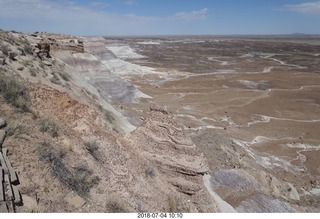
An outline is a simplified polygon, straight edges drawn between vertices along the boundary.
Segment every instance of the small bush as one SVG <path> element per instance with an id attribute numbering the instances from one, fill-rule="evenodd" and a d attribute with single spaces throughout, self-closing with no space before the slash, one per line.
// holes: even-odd
<path id="1" fill-rule="evenodd" d="M 124 204 L 119 201 L 119 200 L 115 198 L 112 198 L 108 200 L 106 204 L 106 209 L 107 207 L 108 212 L 113 213 L 128 213 L 129 211 L 124 205 Z"/>
<path id="2" fill-rule="evenodd" d="M 62 79 L 66 81 L 70 81 L 70 77 L 67 73 L 63 72 L 59 72 L 59 74 Z"/>
<path id="3" fill-rule="evenodd" d="M 53 77 L 49 80 L 53 83 L 59 85 L 61 85 L 61 81 L 60 80 L 56 74 L 53 74 Z"/>
<path id="4" fill-rule="evenodd" d="M 44 142 L 40 144 L 37 150 L 38 151 L 39 159 L 46 162 L 50 163 L 52 174 L 59 179 L 60 182 L 76 192 L 80 196 L 84 197 L 88 196 L 91 188 L 95 185 L 99 183 L 100 179 L 99 177 L 91 177 L 92 173 L 86 165 L 79 166 L 75 168 L 77 170 L 74 172 L 70 171 L 64 163 L 63 158 L 65 154 L 63 151 L 57 149 L 48 143 Z"/>
<path id="5" fill-rule="evenodd" d="M 58 163 L 62 163 L 62 159 L 65 155 L 65 153 L 61 150 L 55 149 L 50 143 L 46 142 L 42 142 L 38 148 L 37 151 L 38 151 L 39 159 L 42 161 L 46 161 Z"/>
<path id="6" fill-rule="evenodd" d="M 6 57 L 7 56 L 9 55 L 9 50 L 10 50 L 9 46 L 1 43 L 0 45 L 0 49 Z"/>
<path id="7" fill-rule="evenodd" d="M 179 196 L 174 196 L 170 195 L 169 198 L 169 204 L 170 212 L 183 212 L 187 213 L 191 211 L 190 208 L 190 204 L 185 201 L 187 200 L 185 200 Z"/>
<path id="8" fill-rule="evenodd" d="M 154 169 L 152 168 L 148 168 L 145 170 L 145 174 L 148 178 L 148 176 L 152 178 L 154 178 L 156 174 Z"/>
<path id="9" fill-rule="evenodd" d="M 84 144 L 89 153 L 93 156 L 94 159 L 99 160 L 100 158 L 99 148 L 97 142 L 95 141 L 87 141 L 89 142 L 85 142 L 85 144 Z"/>
<path id="10" fill-rule="evenodd" d="M 33 68 L 31 68 L 30 71 L 31 76 L 35 77 L 37 74 L 36 70 Z"/>
<path id="11" fill-rule="evenodd" d="M 16 81 L 13 77 L 11 78 L 6 77 L 2 75 L 0 75 L 0 93 L 2 93 L 6 101 L 16 107 L 25 112 L 29 112 L 29 107 L 28 105 L 29 99 L 26 88 L 21 84 Z"/>
<path id="12" fill-rule="evenodd" d="M 24 52 L 27 54 L 32 55 L 33 54 L 33 50 L 31 45 L 29 44 L 25 44 L 23 47 Z"/>
<path id="13" fill-rule="evenodd" d="M 48 119 L 40 119 L 38 125 L 39 123 L 40 129 L 41 132 L 45 132 L 49 133 L 52 137 L 58 137 L 58 132 L 59 128 L 58 127 L 54 122 Z"/>
<path id="14" fill-rule="evenodd" d="M 115 120 L 113 116 L 112 112 L 106 110 L 105 113 L 105 117 L 107 121 L 111 124 L 113 124 L 113 123 Z"/>
<path id="15" fill-rule="evenodd" d="M 28 133 L 26 126 L 25 126 L 22 124 L 13 123 L 8 126 L 6 130 L 6 134 L 9 136 L 19 136 L 19 135 Z"/>

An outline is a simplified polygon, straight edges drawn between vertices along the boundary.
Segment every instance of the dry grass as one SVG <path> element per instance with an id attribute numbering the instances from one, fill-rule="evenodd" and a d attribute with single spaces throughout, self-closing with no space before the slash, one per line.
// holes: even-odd
<path id="1" fill-rule="evenodd" d="M 95 160 L 100 160 L 100 156 L 99 147 L 96 141 L 87 141 L 89 142 L 85 142 L 85 144 L 84 144 L 89 153 L 92 155 Z"/>
<path id="2" fill-rule="evenodd" d="M 7 56 L 9 55 L 9 50 L 10 50 L 9 46 L 2 43 L 0 45 L 0 49 L 6 57 Z"/>
<path id="3" fill-rule="evenodd" d="M 145 170 L 145 175 L 148 177 L 154 178 L 156 176 L 156 172 L 155 172 L 154 168 L 150 167 Z"/>
<path id="4" fill-rule="evenodd" d="M 53 137 L 58 137 L 59 133 L 58 131 L 59 131 L 58 125 L 54 122 L 49 119 L 45 118 L 41 119 L 40 119 L 38 123 L 40 128 L 41 133 L 42 132 L 46 132 L 48 133 Z"/>
<path id="5" fill-rule="evenodd" d="M 62 79 L 66 81 L 70 81 L 70 76 L 65 72 L 60 72 L 58 73 Z"/>
<path id="6" fill-rule="evenodd" d="M 106 206 L 106 210 L 111 213 L 127 213 L 130 211 L 125 207 L 124 203 L 117 198 L 112 197 L 107 200 Z"/>
<path id="7" fill-rule="evenodd" d="M 191 212 L 189 203 L 188 203 L 181 197 L 177 195 L 170 195 L 169 198 L 169 206 L 170 212 L 182 212 L 186 213 Z"/>
<path id="8" fill-rule="evenodd" d="M 99 184 L 100 178 L 96 176 L 92 178 L 92 171 L 90 171 L 86 165 L 80 165 L 76 167 L 74 171 L 69 170 L 65 164 L 64 165 L 63 159 L 65 155 L 64 151 L 60 150 L 58 146 L 53 146 L 46 142 L 40 144 L 37 150 L 38 151 L 39 159 L 46 162 L 50 163 L 51 169 L 52 174 L 59 179 L 60 182 L 76 192 L 79 196 L 86 197 L 89 195 L 90 190 L 93 186 Z"/>
<path id="9" fill-rule="evenodd" d="M 22 123 L 11 123 L 6 129 L 7 135 L 9 136 L 13 136 L 17 137 L 23 134 L 28 134 L 28 128 Z"/>
<path id="10" fill-rule="evenodd" d="M 17 81 L 16 81 L 14 77 L 7 77 L 3 75 L 0 75 L 0 92 L 4 97 L 7 103 L 8 103 L 14 106 L 23 112 L 29 112 L 29 97 L 27 91 L 27 90 L 24 85 L 23 85 Z"/>
<path id="11" fill-rule="evenodd" d="M 58 76 L 54 73 L 52 74 L 53 76 L 54 77 L 50 78 L 50 82 L 55 83 L 53 84 L 61 85 L 62 84 Z"/>

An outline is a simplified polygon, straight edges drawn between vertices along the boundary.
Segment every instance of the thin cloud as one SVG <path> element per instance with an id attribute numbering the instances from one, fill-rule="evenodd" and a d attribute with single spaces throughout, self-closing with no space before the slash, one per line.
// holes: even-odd
<path id="1" fill-rule="evenodd" d="M 148 29 L 148 25 L 153 26 L 150 24 L 155 18 L 135 15 L 130 15 L 120 14 L 102 11 L 98 6 L 103 7 L 98 1 L 93 5 L 97 7 L 89 6 L 87 7 L 64 1 L 34 0 L 0 0 L 0 26 L 3 28 L 14 29 L 25 32 L 42 31 L 65 33 L 79 35 L 94 35 L 117 34 L 138 34 L 138 31 L 142 29 Z"/>
<path id="2" fill-rule="evenodd" d="M 72 1 L 56 0 L 0 0 L 0 28 L 25 32 L 43 31 L 79 35 L 140 35 L 163 34 L 178 34 L 189 33 L 190 29 L 185 26 L 189 23 L 184 26 L 178 21 L 182 19 L 192 22 L 195 20 L 201 21 L 206 18 L 207 8 L 191 12 L 181 12 L 177 13 L 172 16 L 145 16 L 138 14 L 123 14 L 111 12 L 104 10 L 98 7 L 104 7 L 104 5 L 100 4 L 101 0 L 94 1 L 93 5 L 88 4 L 84 6 Z"/>
<path id="3" fill-rule="evenodd" d="M 135 4 L 135 0 L 128 0 L 124 2 L 126 3 L 124 4 L 131 5 Z"/>
<path id="4" fill-rule="evenodd" d="M 97 8 L 102 9 L 106 8 L 110 6 L 109 4 L 104 2 L 97 1 L 95 2 L 90 3 L 90 6 Z"/>
<path id="5" fill-rule="evenodd" d="M 298 4 L 289 4 L 284 6 L 285 9 L 290 11 L 294 11 L 306 14 L 313 14 L 320 15 L 320 1 L 317 1 L 313 2 L 309 2 Z"/>
<path id="6" fill-rule="evenodd" d="M 206 16 L 209 10 L 207 9 L 209 8 L 204 8 L 202 9 L 189 12 L 183 12 L 185 11 L 179 12 L 178 11 L 175 15 L 175 17 L 180 19 L 187 20 L 205 20 L 206 18 Z"/>

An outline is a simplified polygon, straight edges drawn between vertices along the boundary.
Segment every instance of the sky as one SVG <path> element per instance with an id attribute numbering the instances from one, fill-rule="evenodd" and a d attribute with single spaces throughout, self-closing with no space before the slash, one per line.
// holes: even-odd
<path id="1" fill-rule="evenodd" d="M 83 0 L 0 0 L 0 29 L 31 33 L 37 31 L 44 31 L 54 33 L 60 33 L 84 36 L 96 36 L 101 35 L 105 36 L 126 35 L 205 35 L 238 34 L 290 34 L 295 33 L 320 34 L 320 1 L 310 0 L 95 0 L 91 1 Z"/>

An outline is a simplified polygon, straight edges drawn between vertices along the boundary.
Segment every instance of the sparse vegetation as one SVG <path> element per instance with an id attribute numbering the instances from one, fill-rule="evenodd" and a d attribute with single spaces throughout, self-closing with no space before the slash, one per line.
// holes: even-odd
<path id="1" fill-rule="evenodd" d="M 35 77 L 37 74 L 36 70 L 33 68 L 31 68 L 30 71 L 31 76 Z"/>
<path id="2" fill-rule="evenodd" d="M 26 67 L 28 67 L 30 64 L 31 66 L 32 60 L 27 59 L 23 59 L 21 62 L 21 64 L 25 66 Z"/>
<path id="3" fill-rule="evenodd" d="M 176 197 L 172 196 L 169 197 L 169 202 L 170 212 L 176 212 L 177 210 L 177 202 Z"/>
<path id="4" fill-rule="evenodd" d="M 81 165 L 75 168 L 75 172 L 70 171 L 64 163 L 63 160 L 65 153 L 61 150 L 59 150 L 57 146 L 55 147 L 50 144 L 46 142 L 44 142 L 39 145 L 38 150 L 39 159 L 50 163 L 52 174 L 59 179 L 59 181 L 73 190 L 79 195 L 83 197 L 88 196 L 91 188 L 95 185 L 99 183 L 100 179 L 99 177 L 91 177 L 92 173 L 86 165 Z"/>
<path id="5" fill-rule="evenodd" d="M 96 141 L 86 141 L 88 142 L 84 142 L 86 143 L 84 144 L 89 153 L 93 156 L 94 159 L 99 160 L 100 158 L 99 147 Z"/>
<path id="6" fill-rule="evenodd" d="M 70 76 L 65 72 L 60 72 L 58 73 L 62 79 L 66 81 L 70 81 Z"/>
<path id="7" fill-rule="evenodd" d="M 14 77 L 7 77 L 3 75 L 0 75 L 0 93 L 2 93 L 6 101 L 24 112 L 28 112 L 29 108 L 28 103 L 29 103 L 29 99 L 26 88 L 20 83 L 16 81 Z"/>
<path id="8" fill-rule="evenodd" d="M 11 124 L 7 127 L 6 132 L 8 136 L 18 136 L 22 134 L 28 133 L 26 126 L 22 124 L 13 123 Z"/>
<path id="9" fill-rule="evenodd" d="M 7 56 L 9 55 L 9 50 L 10 50 L 9 46 L 2 43 L 0 45 L 0 49 L 6 57 Z"/>
<path id="10" fill-rule="evenodd" d="M 39 123 L 40 129 L 41 132 L 45 132 L 49 133 L 52 137 L 58 137 L 59 133 L 58 132 L 59 129 L 56 123 L 46 118 L 42 118 L 44 119 L 40 119 L 38 125 Z"/>
<path id="11" fill-rule="evenodd" d="M 107 121 L 111 124 L 113 124 L 114 120 L 115 120 L 113 116 L 112 112 L 106 110 L 105 113 L 105 117 Z"/>
<path id="12" fill-rule="evenodd" d="M 106 204 L 107 211 L 111 213 L 128 213 L 129 211 L 121 201 L 117 198 L 109 198 L 109 199 Z"/>
<path id="13" fill-rule="evenodd" d="M 49 80 L 53 83 L 59 85 L 61 85 L 61 82 L 58 76 L 54 73 L 53 72 L 53 77 Z"/>
<path id="14" fill-rule="evenodd" d="M 172 195 L 170 196 L 169 197 L 169 204 L 170 212 L 190 212 L 190 205 L 183 200 L 180 196 L 176 196 Z"/>
<path id="15" fill-rule="evenodd" d="M 25 44 L 23 47 L 24 52 L 27 54 L 28 54 L 32 55 L 33 53 L 32 46 L 28 43 L 29 44 Z"/>
<path id="16" fill-rule="evenodd" d="M 150 167 L 145 170 L 145 175 L 148 177 L 154 178 L 156 174 L 154 169 Z"/>

